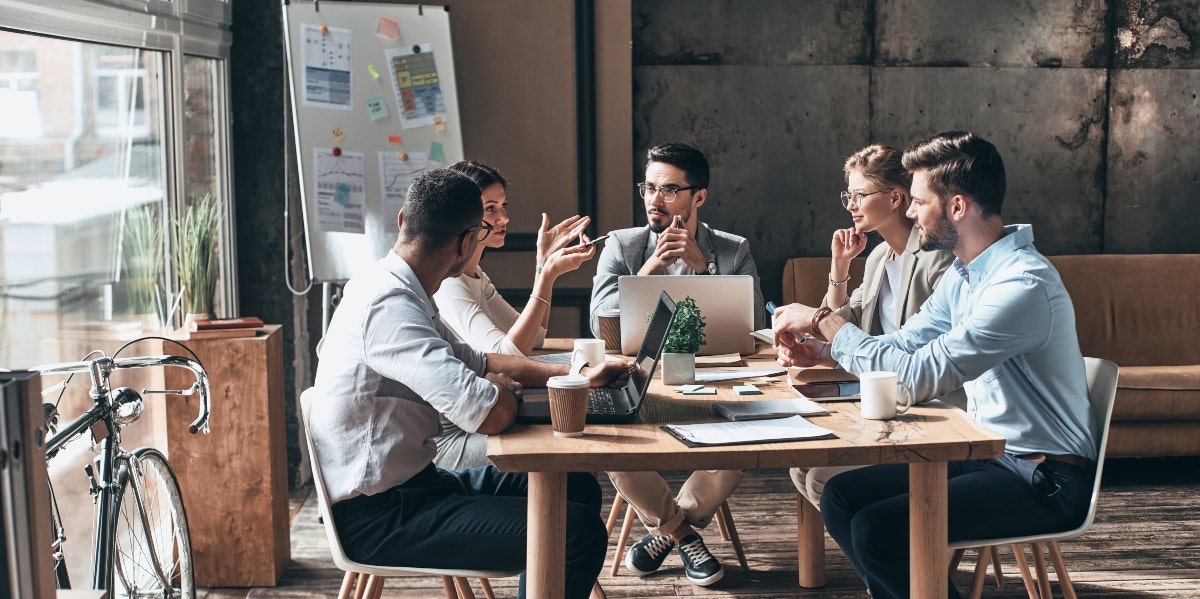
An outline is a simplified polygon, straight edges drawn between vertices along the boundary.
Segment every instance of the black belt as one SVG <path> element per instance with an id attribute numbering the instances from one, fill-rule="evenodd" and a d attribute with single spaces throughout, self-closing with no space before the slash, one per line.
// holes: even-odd
<path id="1" fill-rule="evenodd" d="M 1026 460 L 1035 462 L 1052 461 L 1064 463 L 1085 469 L 1089 468 L 1093 465 L 1092 461 L 1081 456 L 1070 454 L 1064 454 L 1058 455 L 1039 453 L 1033 453 L 1029 454 L 1017 455 L 1015 457 Z"/>

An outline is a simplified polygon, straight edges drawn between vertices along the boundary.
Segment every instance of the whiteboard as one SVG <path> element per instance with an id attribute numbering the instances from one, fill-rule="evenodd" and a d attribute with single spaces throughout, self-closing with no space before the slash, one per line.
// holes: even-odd
<path id="1" fill-rule="evenodd" d="M 283 13 L 297 162 L 303 208 L 309 271 L 316 282 L 344 282 L 386 254 L 397 238 L 396 217 L 411 178 L 423 170 L 446 166 L 463 159 L 462 141 L 448 11 L 443 6 L 322 0 L 284 3 Z"/>

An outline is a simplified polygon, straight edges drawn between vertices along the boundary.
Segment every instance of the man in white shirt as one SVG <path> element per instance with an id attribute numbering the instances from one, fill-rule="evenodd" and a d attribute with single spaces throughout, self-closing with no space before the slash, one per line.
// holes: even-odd
<path id="1" fill-rule="evenodd" d="M 466 431 L 497 434 L 513 424 L 522 386 L 544 386 L 548 376 L 566 374 L 569 366 L 545 364 L 518 357 L 478 352 L 456 337 L 441 321 L 432 298 L 444 278 L 457 275 L 491 227 L 483 222 L 479 187 L 467 177 L 447 170 L 435 170 L 415 179 L 398 218 L 399 235 L 395 247 L 371 268 L 348 282 L 323 342 L 314 387 L 302 399 L 308 425 L 329 490 L 335 526 L 349 558 L 368 564 L 499 570 L 522 569 L 526 556 L 527 475 L 499 472 L 494 466 L 454 471 L 439 470 L 432 463 L 440 413 Z M 566 514 L 566 596 L 586 598 L 592 589 L 604 559 L 608 536 L 599 513 L 602 492 L 593 474 L 583 473 L 569 475 Z M 634 364 L 613 361 L 583 370 L 594 386 L 624 383 Z"/>

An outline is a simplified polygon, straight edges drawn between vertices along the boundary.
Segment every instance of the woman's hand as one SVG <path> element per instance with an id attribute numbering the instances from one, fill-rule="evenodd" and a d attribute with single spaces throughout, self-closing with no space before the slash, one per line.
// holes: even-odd
<path id="1" fill-rule="evenodd" d="M 854 228 L 838 229 L 834 232 L 831 243 L 831 251 L 834 263 L 842 263 L 848 267 L 851 260 L 858 255 L 866 248 L 867 242 L 866 234 L 857 232 Z"/>
<path id="2" fill-rule="evenodd" d="M 584 245 L 589 241 L 587 235 L 582 233 L 578 235 L 581 243 L 577 245 L 561 248 L 552 252 L 546 260 L 542 263 L 544 276 L 549 276 L 554 280 L 563 274 L 573 271 L 595 256 L 596 250 L 596 245 L 588 246 Z"/>
<path id="3" fill-rule="evenodd" d="M 590 217 L 576 215 L 568 218 L 553 227 L 549 227 L 549 218 L 546 213 L 542 213 L 542 222 L 538 232 L 536 245 L 537 249 L 536 264 L 543 266 L 550 255 L 556 251 L 566 247 L 572 240 L 581 234 L 590 222 Z"/>

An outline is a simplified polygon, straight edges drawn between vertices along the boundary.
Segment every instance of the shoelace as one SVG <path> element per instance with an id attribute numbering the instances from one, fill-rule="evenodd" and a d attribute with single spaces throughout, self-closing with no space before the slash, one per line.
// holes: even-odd
<path id="1" fill-rule="evenodd" d="M 681 545 L 680 548 L 687 555 L 694 566 L 699 566 L 715 558 L 707 550 L 701 539 L 697 539 L 686 544 Z"/>
<path id="2" fill-rule="evenodd" d="M 668 551 L 674 546 L 674 542 L 669 536 L 659 536 L 655 535 L 650 542 L 645 548 L 647 553 L 654 559 L 657 559 L 659 556 Z"/>

